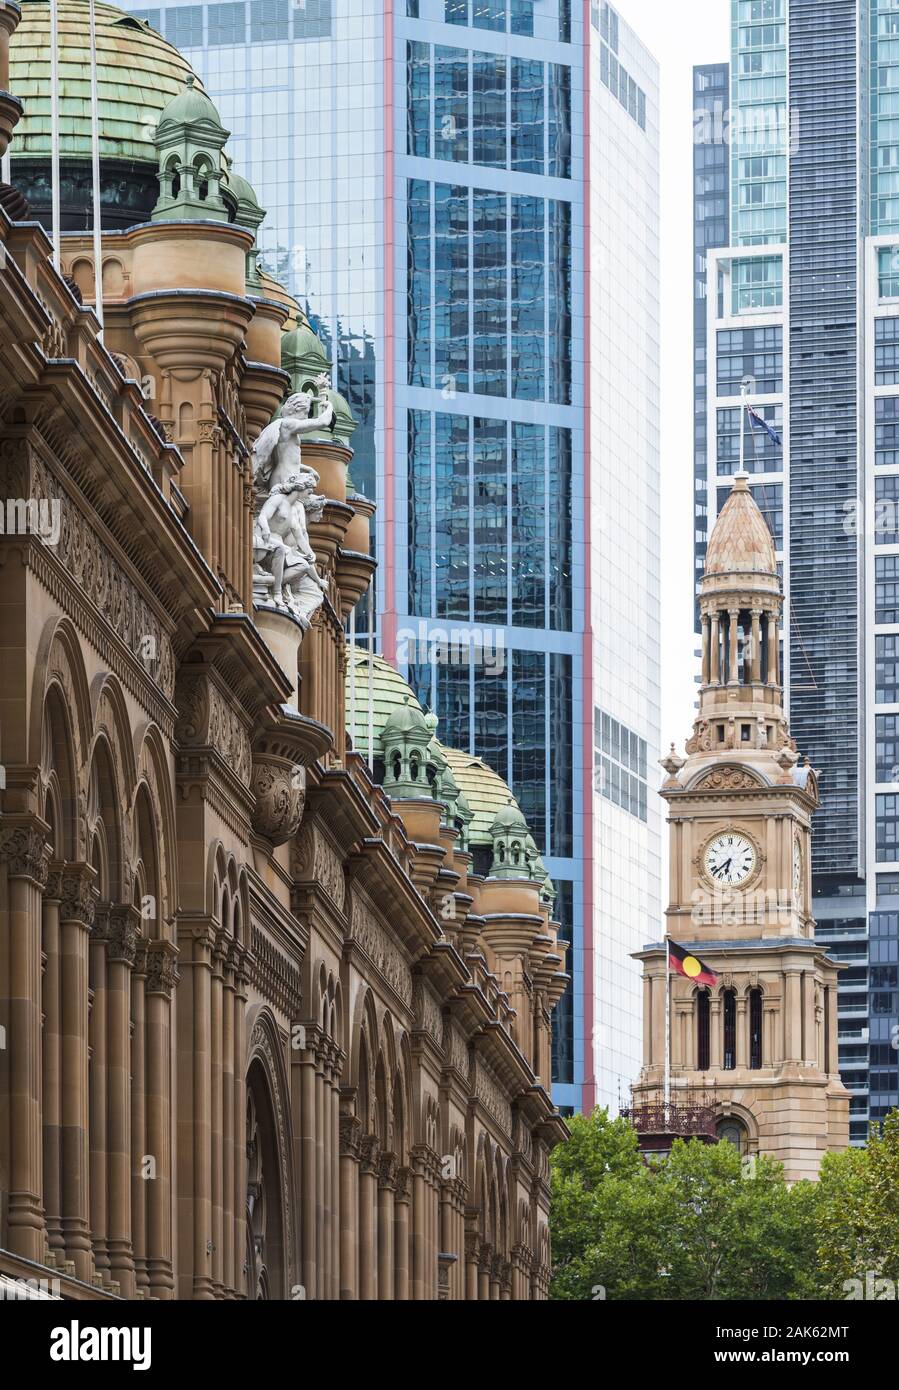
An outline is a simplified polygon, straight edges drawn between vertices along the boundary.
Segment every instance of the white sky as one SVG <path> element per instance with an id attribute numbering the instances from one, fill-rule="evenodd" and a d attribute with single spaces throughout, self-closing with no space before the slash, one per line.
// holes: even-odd
<path id="1" fill-rule="evenodd" d="M 661 69 L 661 130 L 662 430 L 662 751 L 674 740 L 680 749 L 691 730 L 696 693 L 692 601 L 693 540 L 692 283 L 692 65 L 729 59 L 730 5 L 727 0 L 691 0 L 686 6 L 671 0 L 613 0 L 615 8 L 657 58 Z"/>

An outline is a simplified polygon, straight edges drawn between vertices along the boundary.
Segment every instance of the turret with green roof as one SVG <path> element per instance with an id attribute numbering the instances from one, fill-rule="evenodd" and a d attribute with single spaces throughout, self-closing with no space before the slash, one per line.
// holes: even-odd
<path id="1" fill-rule="evenodd" d="M 365 757 L 368 751 L 369 673 L 371 677 L 373 742 L 376 765 L 384 758 L 384 733 L 397 710 L 404 711 L 390 727 L 387 736 L 392 745 L 398 729 L 416 728 L 419 739 L 427 736 L 425 768 L 429 759 L 437 772 L 436 796 L 449 807 L 447 821 L 456 825 L 461 835 L 460 849 L 474 853 L 483 875 L 494 875 L 494 868 L 502 868 L 499 877 L 542 880 L 541 874 L 533 870 L 535 845 L 523 815 L 504 780 L 480 757 L 448 747 L 436 739 L 436 719 L 427 715 L 404 679 L 382 656 L 374 655 L 370 665 L 367 650 L 350 646 L 346 701 L 348 726 L 354 749 Z M 392 795 L 399 794 L 389 787 L 386 767 L 383 787 Z M 504 837 L 503 858 L 498 853 L 498 837 Z M 513 839 L 520 844 L 517 860 L 512 848 Z M 419 796 L 430 794 L 430 790 L 412 793 Z M 351 721 L 355 703 L 355 724 Z"/>
<path id="2" fill-rule="evenodd" d="M 204 220 L 229 221 L 229 215 L 221 190 L 223 152 L 229 133 L 222 125 L 216 108 L 210 98 L 196 86 L 193 74 L 188 74 L 183 88 L 165 107 L 155 131 L 154 142 L 158 156 L 159 197 L 152 213 L 152 220 Z"/>

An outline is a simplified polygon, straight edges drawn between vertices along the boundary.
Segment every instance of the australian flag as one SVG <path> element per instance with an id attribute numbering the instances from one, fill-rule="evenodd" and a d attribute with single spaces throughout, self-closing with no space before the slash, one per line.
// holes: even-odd
<path id="1" fill-rule="evenodd" d="M 782 446 L 782 440 L 781 436 L 771 424 L 767 421 L 751 406 L 747 405 L 747 410 L 751 429 L 761 428 L 777 446 Z"/>

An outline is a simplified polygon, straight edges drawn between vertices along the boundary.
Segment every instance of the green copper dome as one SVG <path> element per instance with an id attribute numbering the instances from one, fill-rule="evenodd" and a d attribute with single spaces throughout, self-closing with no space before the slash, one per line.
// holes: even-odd
<path id="1" fill-rule="evenodd" d="M 511 797 L 509 788 L 503 779 L 479 757 L 442 746 L 448 760 L 465 806 L 472 812 L 472 819 L 468 829 L 468 842 L 470 846 L 482 845 L 492 847 L 493 841 L 491 831 L 498 812 L 509 805 Z"/>
<path id="2" fill-rule="evenodd" d="M 499 813 L 503 812 L 522 824 L 525 820 L 505 781 L 479 757 L 448 747 L 434 738 L 431 746 L 443 756 L 459 794 L 456 806 L 472 817 L 467 834 L 467 845 L 493 847 L 492 827 Z M 402 709 L 406 718 L 413 711 L 424 721 L 428 719 L 410 687 L 399 673 L 381 655 L 374 655 L 371 668 L 372 683 L 373 739 L 376 758 L 381 756 L 381 735 L 392 715 Z M 368 749 L 368 700 L 369 660 L 367 651 L 358 646 L 348 648 L 349 666 L 346 683 L 346 718 L 355 751 L 366 757 Z M 353 679 L 355 682 L 355 730 L 351 724 Z M 429 719 L 425 726 L 430 733 L 433 721 Z"/>
<path id="3" fill-rule="evenodd" d="M 371 669 L 373 724 L 373 739 L 375 755 L 380 756 L 382 731 L 391 715 L 403 705 L 405 700 L 422 715 L 423 711 L 412 690 L 397 671 L 382 656 L 374 655 Z M 346 680 L 346 707 L 347 725 L 356 751 L 366 756 L 368 751 L 368 718 L 369 660 L 367 651 L 360 647 L 350 645 L 348 649 L 349 667 Z M 350 724 L 352 712 L 352 684 L 355 680 L 355 729 Z"/>
<path id="4" fill-rule="evenodd" d="M 177 50 L 141 20 L 99 0 L 96 7 L 100 141 L 100 159 L 134 161 L 156 168 L 157 156 L 152 137 L 158 120 L 168 103 L 185 89 L 186 80 L 193 70 Z M 50 17 L 48 0 L 23 0 L 21 21 L 10 42 L 10 88 L 26 106 L 11 145 L 12 158 L 50 157 Z M 61 158 L 91 159 L 90 79 L 87 0 L 59 0 Z M 196 78 L 192 101 L 204 100 L 201 83 Z"/>

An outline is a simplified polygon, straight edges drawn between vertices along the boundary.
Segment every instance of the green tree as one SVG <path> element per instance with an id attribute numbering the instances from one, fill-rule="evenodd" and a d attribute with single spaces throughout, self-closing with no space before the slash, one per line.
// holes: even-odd
<path id="1" fill-rule="evenodd" d="M 608 1300 L 789 1299 L 816 1296 L 816 1252 L 815 1193 L 810 1183 L 788 1188 L 780 1165 L 764 1158 L 745 1168 L 736 1149 L 726 1142 L 708 1146 L 696 1141 L 676 1141 L 669 1158 L 645 1164 L 638 1153 L 636 1135 L 626 1122 L 599 1111 L 572 1120 L 572 1141 L 555 1149 L 552 1161 L 553 1298 L 590 1299 L 601 1289 Z"/>
<path id="2" fill-rule="evenodd" d="M 824 1156 L 817 1193 L 817 1235 L 821 1290 L 819 1297 L 845 1297 L 847 1280 L 865 1280 L 868 1275 L 899 1281 L 899 1110 L 889 1113 L 882 1126 L 871 1134 L 867 1147 Z"/>

